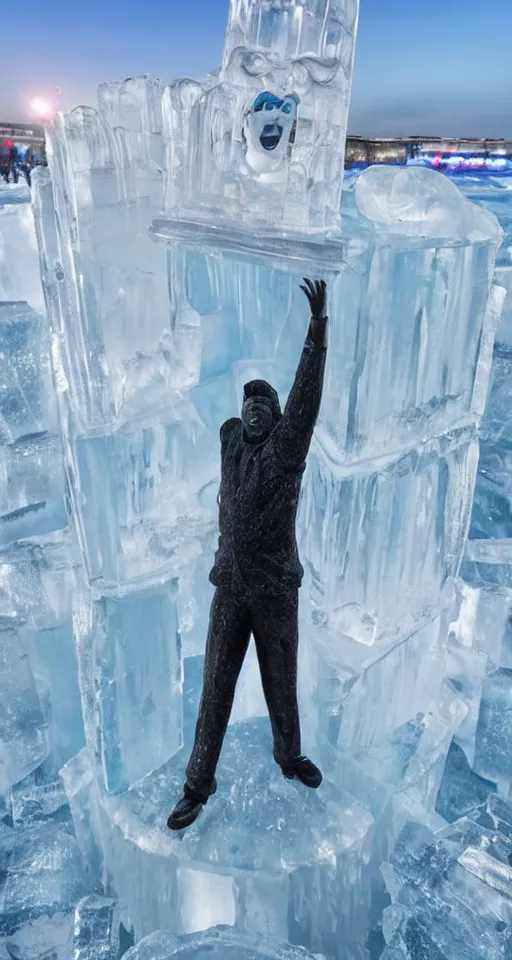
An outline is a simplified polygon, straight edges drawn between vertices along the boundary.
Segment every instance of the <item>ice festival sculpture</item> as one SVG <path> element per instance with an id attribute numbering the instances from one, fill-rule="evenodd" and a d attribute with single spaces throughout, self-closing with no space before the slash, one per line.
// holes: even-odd
<path id="1" fill-rule="evenodd" d="M 469 876 L 486 892 L 481 913 L 500 917 L 487 939 L 495 953 L 472 952 L 470 960 L 496 958 L 509 933 L 506 892 L 511 771 L 504 748 L 509 724 L 508 595 L 489 586 L 489 569 L 510 564 L 505 544 L 487 549 L 467 540 L 478 459 L 478 429 L 485 406 L 503 290 L 492 281 L 501 232 L 496 219 L 432 170 L 373 167 L 343 184 L 343 158 L 358 11 L 357 0 L 231 0 L 222 68 L 201 81 L 140 78 L 100 86 L 97 108 L 81 107 L 59 117 L 47 132 L 49 169 L 34 176 L 34 208 L 46 310 L 1 304 L 11 387 L 0 398 L 2 423 L 1 469 L 10 477 L 13 444 L 47 433 L 61 445 L 39 463 L 61 493 L 43 494 L 15 458 L 28 497 L 1 516 L 2 544 L 2 687 L 8 691 L 1 722 L 0 942 L 14 956 L 115 960 L 130 945 L 133 960 L 212 956 L 291 960 L 318 954 L 331 960 L 431 959 L 441 947 L 443 910 L 452 909 L 473 943 L 460 888 Z M 315 796 L 283 779 L 271 756 L 269 727 L 253 649 L 246 659 L 218 772 L 219 791 L 196 824 L 178 839 L 164 825 L 181 786 L 197 708 L 211 589 L 207 580 L 216 540 L 220 424 L 239 410 L 243 382 L 261 375 L 286 398 L 307 327 L 299 284 L 304 274 L 328 280 L 331 331 L 323 405 L 304 481 L 298 531 L 306 577 L 301 593 L 301 708 L 305 748 L 320 758 L 326 781 Z M 32 428 L 23 405 L 32 394 L 56 405 L 59 418 Z M 437 868 L 448 863 L 433 900 L 417 871 Z M 41 343 L 51 358 L 52 381 L 41 387 Z M 437 932 L 421 939 L 426 900 Z M 488 581 L 466 574 L 482 558 Z M 501 616 L 501 640 L 492 634 L 496 616 Z"/>

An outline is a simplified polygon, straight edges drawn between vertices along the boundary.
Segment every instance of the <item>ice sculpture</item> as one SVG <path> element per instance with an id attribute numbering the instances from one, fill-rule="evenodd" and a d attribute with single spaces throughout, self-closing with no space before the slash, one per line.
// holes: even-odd
<path id="1" fill-rule="evenodd" d="M 10 511 L 0 563 L 3 666 L 10 684 L 0 742 L 6 815 L 0 825 L 0 890 L 20 951 L 55 903 L 73 929 L 67 945 L 89 960 L 88 936 L 109 960 L 116 958 L 119 919 L 136 941 L 133 958 L 145 957 L 147 934 L 169 955 L 201 956 L 203 952 L 295 959 L 307 952 L 334 960 L 374 960 L 387 896 L 379 866 L 392 858 L 401 829 L 439 831 L 441 795 L 445 820 L 459 815 L 463 773 L 475 791 L 509 792 L 509 636 L 510 544 L 489 527 L 485 509 L 472 515 L 484 537 L 466 543 L 478 457 L 478 439 L 503 296 L 493 272 L 502 233 L 494 217 L 465 198 L 442 175 L 426 170 L 372 168 L 346 184 L 340 213 L 344 144 L 358 8 L 356 0 L 231 0 L 222 69 L 201 81 L 139 78 L 100 87 L 97 109 L 80 106 L 48 129 L 49 170 L 34 175 L 34 209 L 47 316 L 42 328 L 32 306 L 8 308 L 5 341 L 12 355 L 0 392 L 2 496 Z M 308 323 L 298 285 L 304 273 L 328 279 L 331 331 L 323 406 L 307 469 L 298 530 L 306 574 L 302 595 L 300 692 L 305 748 L 322 758 L 326 782 L 314 798 L 283 779 L 271 756 L 268 720 L 252 649 L 245 665 L 218 773 L 218 796 L 180 840 L 165 830 L 170 805 L 181 787 L 200 685 L 202 652 L 211 593 L 207 578 L 216 540 L 220 424 L 238 411 L 244 382 L 262 376 L 286 398 Z M 57 437 L 38 374 L 47 330 L 66 483 L 45 466 L 42 481 L 14 467 L 20 443 L 30 462 L 61 465 L 55 452 L 41 451 L 41 437 Z M 36 868 L 19 916 L 12 905 L 29 833 L 45 865 L 50 844 L 55 868 L 43 896 Z M 420 922 L 402 901 L 385 918 L 388 957 L 401 956 L 405 931 Z M 66 530 L 50 480 L 64 496 L 74 532 Z M 44 943 L 66 960 L 56 928 Z M 7 503 L 11 474 L 21 502 Z M 408 874 L 414 852 L 399 845 Z M 504 496 L 500 521 L 504 537 L 508 521 Z M 497 928 L 487 942 L 501 946 Z"/>
<path id="2" fill-rule="evenodd" d="M 358 0 L 286 0 L 272 4 L 255 0 L 231 0 L 219 81 L 198 83 L 181 79 L 170 85 L 164 97 L 164 121 L 169 154 L 164 202 L 174 219 L 181 216 L 185 232 L 188 218 L 203 217 L 215 233 L 220 229 L 219 219 L 236 221 L 244 210 L 265 230 L 339 231 L 339 208 L 342 188 L 344 152 L 358 16 Z"/>

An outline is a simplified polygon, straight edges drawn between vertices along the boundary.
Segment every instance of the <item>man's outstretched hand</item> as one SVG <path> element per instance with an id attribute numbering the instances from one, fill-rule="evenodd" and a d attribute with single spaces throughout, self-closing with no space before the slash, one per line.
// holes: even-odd
<path id="1" fill-rule="evenodd" d="M 311 317 L 315 319 L 326 319 L 326 282 L 322 280 L 314 281 L 303 277 L 305 286 L 301 285 L 301 289 L 306 296 L 309 302 L 311 310 Z"/>

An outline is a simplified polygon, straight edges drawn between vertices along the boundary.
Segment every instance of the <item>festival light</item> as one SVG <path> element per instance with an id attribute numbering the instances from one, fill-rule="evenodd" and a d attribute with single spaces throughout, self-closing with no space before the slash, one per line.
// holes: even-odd
<path id="1" fill-rule="evenodd" d="M 46 100 L 42 98 L 34 98 L 30 104 L 30 108 L 35 115 L 42 119 L 49 119 L 53 115 L 54 111 L 52 105 Z"/>

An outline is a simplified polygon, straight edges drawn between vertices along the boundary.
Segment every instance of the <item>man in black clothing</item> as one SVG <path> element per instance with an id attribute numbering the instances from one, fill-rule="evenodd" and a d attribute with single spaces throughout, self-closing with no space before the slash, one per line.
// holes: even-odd
<path id="1" fill-rule="evenodd" d="M 311 319 L 295 379 L 282 415 L 277 392 L 264 380 L 245 384 L 242 417 L 229 419 L 221 426 L 221 471 L 219 523 L 219 544 L 210 578 L 216 589 L 211 608 L 205 657 L 202 694 L 193 750 L 188 764 L 183 794 L 168 819 L 168 827 L 176 831 L 192 824 L 216 788 L 215 773 L 234 698 L 235 688 L 250 639 L 254 636 L 264 692 L 272 728 L 275 759 L 287 779 L 297 778 L 310 787 L 317 788 L 323 779 L 320 771 L 308 758 L 301 755 L 300 726 L 297 700 L 298 592 L 304 572 L 298 557 L 295 528 L 301 481 L 321 401 L 327 343 L 326 282 L 305 280 L 304 292 L 311 306 Z"/>

